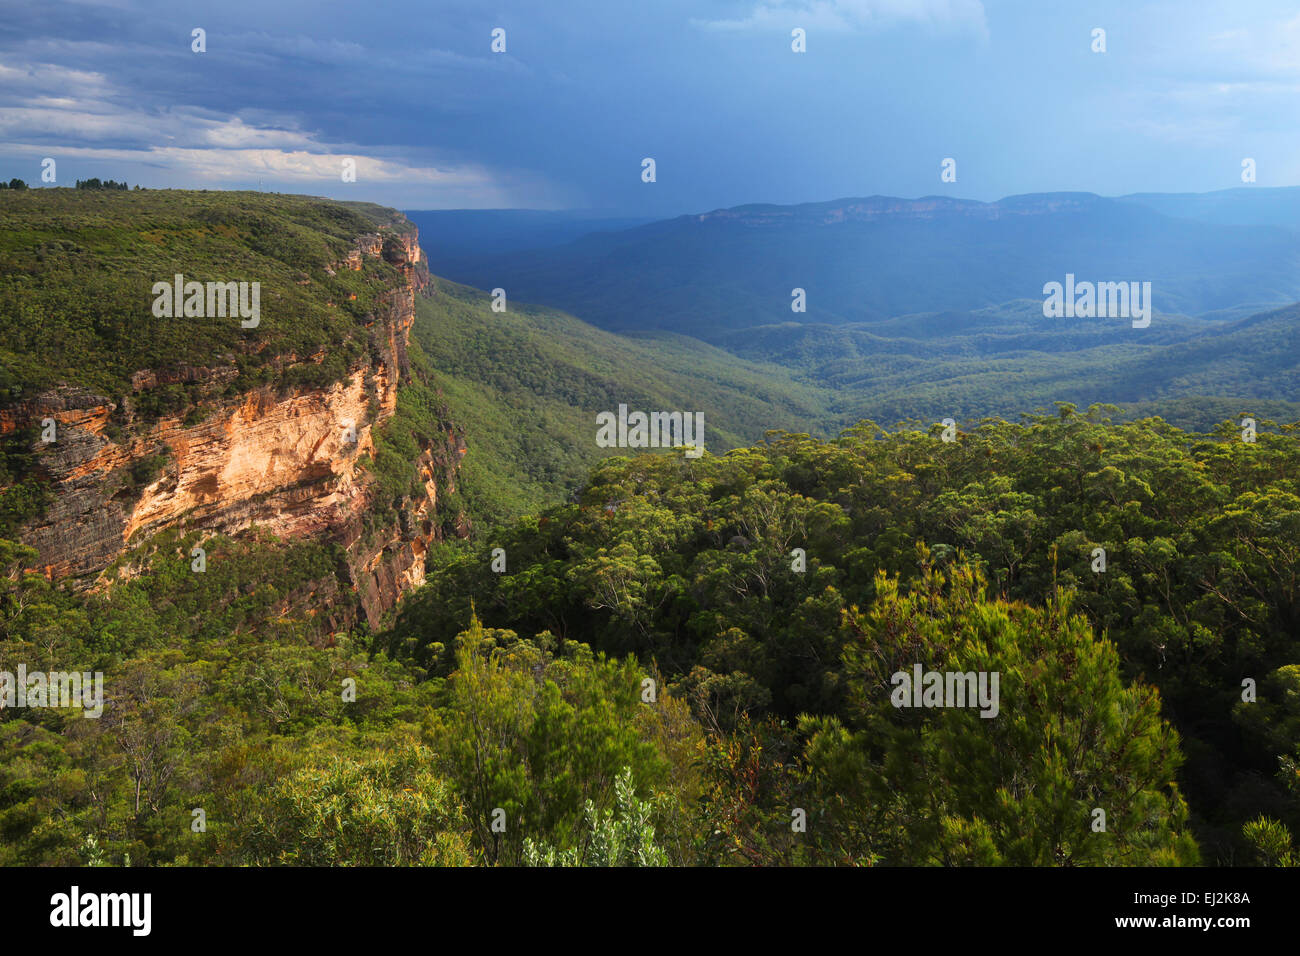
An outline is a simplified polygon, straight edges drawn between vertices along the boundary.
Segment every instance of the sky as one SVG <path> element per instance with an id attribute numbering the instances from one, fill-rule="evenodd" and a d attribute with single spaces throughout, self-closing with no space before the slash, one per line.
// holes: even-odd
<path id="1" fill-rule="evenodd" d="M 1300 5 L 1292 0 L 643 0 L 366 0 L 226 0 L 220 4 L 167 0 L 43 0 L 9 5 L 0 19 L 0 175 L 40 184 L 43 159 L 55 159 L 56 186 L 95 176 L 155 187 L 270 190 L 374 201 L 404 209 L 473 208 L 582 209 L 610 215 L 667 216 L 757 202 L 794 203 L 873 195 L 948 195 L 984 200 L 1028 192 L 1200 192 L 1241 186 L 1242 160 L 1254 159 L 1257 186 L 1300 185 Z M 942 182 L 943 160 L 954 159 L 956 181 Z M 645 158 L 655 160 L 655 182 L 642 181 Z M 792 50 L 794 29 L 804 30 L 806 51 Z M 494 30 L 504 30 L 504 52 L 492 51 Z M 195 53 L 193 30 L 203 29 L 206 50 Z M 355 161 L 355 182 L 343 181 L 347 159 Z M 1105 52 L 1094 52 L 1097 29 L 1105 30 Z"/>

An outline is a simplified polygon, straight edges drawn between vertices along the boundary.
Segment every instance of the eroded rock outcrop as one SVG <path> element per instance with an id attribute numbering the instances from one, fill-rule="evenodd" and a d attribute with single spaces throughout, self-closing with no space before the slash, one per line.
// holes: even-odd
<path id="1" fill-rule="evenodd" d="M 439 497 L 453 488 L 465 440 L 451 425 L 411 463 L 419 491 L 384 505 L 387 525 L 365 520 L 374 505 L 375 476 L 362 464 L 374 451 L 374 429 L 395 413 L 398 384 L 410 376 L 407 345 L 414 314 L 414 296 L 426 281 L 415 233 L 362 235 L 346 259 L 332 268 L 360 268 L 364 257 L 380 257 L 401 269 L 401 280 L 384 293 L 368 327 L 369 347 L 343 380 L 325 388 L 297 388 L 282 393 L 268 386 L 224 398 L 224 388 L 237 374 L 236 367 L 141 369 L 131 378 L 134 394 L 166 384 L 188 383 L 209 397 L 180 417 L 163 417 L 145 424 L 135 420 L 130 396 L 120 403 L 82 388 L 58 387 L 0 411 L 0 435 L 54 423 L 54 441 L 35 440 L 31 448 L 54 496 L 44 514 L 20 529 L 20 538 L 39 552 L 39 572 L 87 585 L 120 554 L 166 528 L 182 528 L 236 534 L 252 526 L 282 537 L 323 536 L 344 546 L 349 559 L 340 585 L 355 592 L 364 616 L 374 625 L 408 589 L 423 583 L 425 552 L 446 526 L 464 530 L 461 516 L 440 514 Z"/>

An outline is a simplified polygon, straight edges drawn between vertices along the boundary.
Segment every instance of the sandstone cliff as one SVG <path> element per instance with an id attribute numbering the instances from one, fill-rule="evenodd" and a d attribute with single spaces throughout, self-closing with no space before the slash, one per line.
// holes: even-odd
<path id="1" fill-rule="evenodd" d="M 374 451 L 374 429 L 395 413 L 398 385 L 411 374 L 406 354 L 416 292 L 428 281 L 414 231 L 361 235 L 349 255 L 325 271 L 360 268 L 365 257 L 379 257 L 401 269 L 401 279 L 380 296 L 380 308 L 367 320 L 368 347 L 342 380 L 327 388 L 277 390 L 269 386 L 226 397 L 226 387 L 237 375 L 236 367 L 141 369 L 132 377 L 132 393 L 115 401 L 82 388 L 60 386 L 0 411 L 0 435 L 22 430 L 37 435 L 31 447 L 53 496 L 43 515 L 21 527 L 19 537 L 39 552 L 39 571 L 53 578 L 72 578 L 80 587 L 93 584 L 99 572 L 127 550 L 163 529 L 177 528 L 236 534 L 253 526 L 281 537 L 322 536 L 347 550 L 342 587 L 355 592 L 360 609 L 373 626 L 405 591 L 423 582 L 425 551 L 445 526 L 464 531 L 464 518 L 439 513 L 439 497 L 453 489 L 465 441 L 451 425 L 410 464 L 419 491 L 384 505 L 389 525 L 377 528 L 368 520 L 376 481 L 363 464 Z M 195 386 L 203 400 L 180 416 L 143 421 L 133 406 L 148 390 L 177 382 Z M 283 356 L 287 363 L 321 361 L 319 356 Z M 53 421 L 54 441 L 42 441 L 39 430 Z"/>

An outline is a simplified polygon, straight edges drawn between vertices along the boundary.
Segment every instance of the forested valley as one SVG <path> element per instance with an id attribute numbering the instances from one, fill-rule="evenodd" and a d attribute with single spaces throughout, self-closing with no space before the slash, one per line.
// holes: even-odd
<path id="1" fill-rule="evenodd" d="M 1020 412 L 968 418 L 992 380 L 965 383 L 943 362 L 896 418 L 864 419 L 852 384 L 774 364 L 775 332 L 749 338 L 747 358 L 673 333 L 618 335 L 538 305 L 492 310 L 490 294 L 430 275 L 411 223 L 393 210 L 296 196 L 120 189 L 8 190 L 0 208 L 0 673 L 102 673 L 103 712 L 0 703 L 0 865 L 1296 865 L 1300 855 L 1300 434 L 1281 396 L 1202 398 L 1183 332 L 1169 332 L 1183 391 L 1125 406 L 1037 400 L 1050 382 L 1005 380 L 998 400 Z M 145 320 L 151 279 L 181 270 L 196 277 L 263 276 L 266 320 L 252 333 L 225 319 Z M 598 448 L 594 415 L 616 407 L 701 410 L 708 425 L 705 450 Z M 935 706 L 897 691 L 912 670 L 999 677 L 994 707 Z M 903 385 L 919 356 L 871 351 L 880 339 L 847 331 L 843 338 L 787 337 L 807 370 L 843 346 Z M 1269 331 L 1293 327 L 1293 308 L 1233 328 L 1273 343 L 1268 362 L 1290 363 Z"/>

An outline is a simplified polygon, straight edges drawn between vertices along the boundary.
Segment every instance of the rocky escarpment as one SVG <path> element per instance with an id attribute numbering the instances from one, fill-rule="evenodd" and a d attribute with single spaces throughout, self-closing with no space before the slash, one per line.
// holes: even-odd
<path id="1" fill-rule="evenodd" d="M 440 512 L 440 499 L 453 489 L 465 443 L 449 422 L 412 463 L 412 492 L 382 503 L 383 524 L 375 525 L 377 479 L 368 464 L 375 452 L 375 429 L 395 413 L 398 385 L 411 374 L 407 354 L 415 294 L 427 282 L 414 232 L 361 235 L 349 255 L 325 271 L 360 269 L 365 258 L 380 257 L 400 269 L 400 279 L 378 296 L 379 307 L 365 320 L 365 347 L 341 380 L 326 387 L 277 388 L 269 385 L 227 395 L 238 371 L 235 365 L 138 370 L 131 379 L 131 392 L 114 400 L 81 387 L 57 386 L 0 411 L 0 434 L 30 436 L 35 465 L 51 494 L 43 514 L 18 528 L 18 538 L 38 551 L 38 572 L 85 586 L 120 555 L 164 529 L 177 528 L 236 534 L 251 527 L 285 538 L 318 537 L 340 544 L 347 555 L 341 587 L 356 594 L 360 612 L 374 625 L 405 591 L 423 582 L 425 551 L 447 529 L 464 532 L 464 518 Z M 176 415 L 144 419 L 138 410 L 152 390 L 181 383 L 200 399 Z M 284 363 L 320 363 L 325 350 L 317 356 L 282 356 Z"/>

